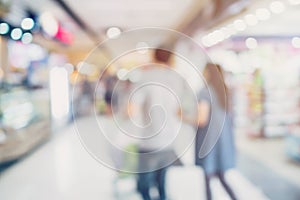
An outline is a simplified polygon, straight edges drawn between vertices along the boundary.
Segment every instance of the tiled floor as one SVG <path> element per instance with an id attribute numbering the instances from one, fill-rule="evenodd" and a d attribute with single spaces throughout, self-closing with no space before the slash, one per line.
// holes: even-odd
<path id="1" fill-rule="evenodd" d="M 119 199 L 138 200 L 141 198 L 135 192 L 135 184 L 134 177 L 120 180 L 116 182 L 117 178 L 116 172 L 100 164 L 88 154 L 81 144 L 73 126 L 71 126 L 56 134 L 51 140 L 36 151 L 21 161 L 4 171 L 0 177 L 0 199 L 3 200 L 66 200 L 79 200 L 83 199 L 94 200 L 104 200 Z M 186 165 L 182 167 L 173 167 L 169 170 L 167 178 L 167 186 L 170 199 L 175 200 L 194 200 L 204 199 L 204 191 L 203 175 L 201 169 L 193 166 L 189 160 L 191 157 L 189 150 L 183 159 Z M 226 177 L 241 200 L 261 200 L 268 199 L 256 185 L 252 183 L 241 173 L 237 170 L 229 171 Z M 213 189 L 214 199 L 221 200 L 228 199 L 218 180 L 213 180 L 211 184 Z M 85 118 L 78 123 L 84 123 L 88 126 L 89 120 Z M 247 165 L 248 160 L 240 160 Z M 246 168 L 242 167 L 243 171 Z"/>
<path id="2" fill-rule="evenodd" d="M 280 200 L 284 199 L 289 200 L 300 200 L 300 164 L 292 161 L 287 156 L 285 152 L 285 142 L 284 138 L 254 139 L 248 139 L 242 131 L 236 133 L 236 138 L 239 151 L 238 167 L 241 172 L 260 188 L 261 188 L 268 197 L 273 200 Z"/>
<path id="3" fill-rule="evenodd" d="M 259 162 L 244 154 L 239 156 L 238 163 L 238 168 L 247 178 L 264 192 L 266 196 L 273 200 L 300 200 L 300 187 L 292 182 L 290 182 L 288 178 L 284 177 L 277 173 L 271 168 L 264 164 Z"/>
<path id="4" fill-rule="evenodd" d="M 239 151 L 256 161 L 260 163 L 263 163 L 266 167 L 271 169 L 279 175 L 285 178 L 292 183 L 300 187 L 300 163 L 297 163 L 288 158 L 285 151 L 285 146 L 286 144 L 284 138 L 275 138 L 249 139 L 243 132 L 243 130 L 238 130 L 236 134 L 236 138 L 237 144 Z"/>

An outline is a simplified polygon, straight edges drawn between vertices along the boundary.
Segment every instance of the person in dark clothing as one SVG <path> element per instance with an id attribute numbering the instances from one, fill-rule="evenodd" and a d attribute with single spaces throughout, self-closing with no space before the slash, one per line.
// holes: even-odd
<path id="1" fill-rule="evenodd" d="M 177 158 L 173 148 L 173 141 L 177 134 L 177 130 L 180 125 L 177 121 L 177 117 L 176 112 L 179 106 L 176 98 L 173 93 L 169 92 L 165 89 L 168 88 L 175 92 L 177 95 L 181 95 L 181 77 L 172 70 L 170 63 L 172 53 L 167 50 L 159 49 L 155 49 L 153 56 L 153 63 L 143 69 L 141 81 L 136 86 L 141 89 L 139 91 L 139 107 L 143 109 L 141 117 L 144 127 L 141 131 L 142 139 L 139 145 L 139 171 L 137 181 L 137 189 L 144 200 L 151 200 L 150 190 L 152 186 L 156 186 L 158 190 L 160 200 L 166 200 L 167 196 L 165 190 L 166 176 L 168 168 Z M 151 119 L 148 118 L 151 114 Z"/>
<path id="2" fill-rule="evenodd" d="M 221 183 L 228 194 L 233 200 L 237 199 L 234 193 L 225 180 L 225 172 L 235 166 L 235 151 L 233 134 L 232 121 L 228 103 L 227 88 L 225 84 L 222 70 L 220 66 L 212 64 L 207 64 L 204 70 L 204 76 L 207 82 L 207 86 L 198 93 L 198 119 L 187 119 L 184 115 L 182 119 L 194 125 L 197 131 L 195 150 L 195 159 L 196 165 L 201 166 L 203 169 L 205 174 L 206 192 L 207 200 L 211 200 L 212 198 L 210 183 L 211 178 L 215 176 L 218 177 Z"/>

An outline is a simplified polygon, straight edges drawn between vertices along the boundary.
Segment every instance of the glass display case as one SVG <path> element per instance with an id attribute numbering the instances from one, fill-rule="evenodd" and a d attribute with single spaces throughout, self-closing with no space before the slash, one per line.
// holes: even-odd
<path id="1" fill-rule="evenodd" d="M 44 89 L 30 90 L 22 88 L 15 88 L 10 91 L 0 90 L 0 163 L 16 160 L 30 151 L 46 140 L 50 135 L 51 128 L 50 127 L 49 94 L 48 90 Z"/>

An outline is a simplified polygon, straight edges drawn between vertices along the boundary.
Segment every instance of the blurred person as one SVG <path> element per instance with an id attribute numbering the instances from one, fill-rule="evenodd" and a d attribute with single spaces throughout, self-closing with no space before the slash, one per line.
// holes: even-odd
<path id="1" fill-rule="evenodd" d="M 104 98 L 107 107 L 114 107 L 114 110 L 118 108 L 118 104 L 117 106 L 118 100 L 118 96 L 117 91 L 114 90 L 117 81 L 117 77 L 114 75 L 108 74 L 108 72 L 105 72 L 104 85 L 105 87 Z M 111 110 L 112 109 L 108 109 L 107 112 L 110 112 Z"/>
<path id="2" fill-rule="evenodd" d="M 82 96 L 83 96 L 91 100 L 92 102 L 93 96 L 93 89 L 90 82 L 89 82 L 87 77 L 85 77 L 82 83 Z"/>
<path id="3" fill-rule="evenodd" d="M 82 77 L 82 81 L 79 82 L 78 87 L 79 87 L 78 94 L 76 94 L 76 99 L 73 103 L 76 110 L 77 116 L 83 116 L 91 113 L 93 106 L 93 102 L 94 98 L 93 93 L 93 87 L 88 79 L 88 78 L 86 75 Z"/>
<path id="4" fill-rule="evenodd" d="M 104 100 L 106 105 L 105 109 L 105 113 L 106 115 L 111 116 L 112 114 L 113 109 L 112 106 L 113 93 L 111 91 L 107 90 L 106 89 L 104 96 Z"/>
<path id="5" fill-rule="evenodd" d="M 198 93 L 198 119 L 190 119 L 180 113 L 183 120 L 192 124 L 197 128 L 195 151 L 195 164 L 202 167 L 205 173 L 206 193 L 207 200 L 211 200 L 212 198 L 210 183 L 211 177 L 217 177 L 230 197 L 234 200 L 237 199 L 234 193 L 225 180 L 225 172 L 235 166 L 235 152 L 232 122 L 231 115 L 229 109 L 229 99 L 227 93 L 227 87 L 224 82 L 224 77 L 223 72 L 220 66 L 208 63 L 204 70 L 204 77 L 207 82 L 207 86 Z M 213 148 L 206 157 L 200 159 L 199 154 L 200 150 L 205 141 L 205 137 L 213 137 L 212 135 L 218 134 L 221 131 L 219 138 Z M 211 112 L 215 112 L 213 118 Z M 222 130 L 218 130 L 220 126 Z"/>
<path id="6" fill-rule="evenodd" d="M 122 119 L 125 120 L 129 119 L 130 114 L 129 111 L 131 110 L 127 105 L 129 99 L 132 91 L 132 87 L 133 83 L 128 79 L 127 80 L 121 81 L 119 83 L 120 86 L 118 88 L 118 112 Z"/>
<path id="7" fill-rule="evenodd" d="M 104 96 L 105 98 L 105 93 L 106 89 L 105 88 L 104 81 L 100 78 L 98 81 L 98 82 L 95 89 L 95 107 L 98 114 L 105 114 L 106 110 L 106 104 L 105 100 Z"/>
<path id="8" fill-rule="evenodd" d="M 153 199 L 150 194 L 150 190 L 152 186 L 156 186 L 161 200 L 167 199 L 165 187 L 166 181 L 166 175 L 168 167 L 177 159 L 173 148 L 172 141 L 176 138 L 177 118 L 178 103 L 176 98 L 173 93 L 168 90 L 172 90 L 176 95 L 180 95 L 181 91 L 180 87 L 182 86 L 180 77 L 171 69 L 171 63 L 172 53 L 169 51 L 161 49 L 155 49 L 153 55 L 153 64 L 150 64 L 143 68 L 141 82 L 136 85 L 140 88 L 139 94 L 140 96 L 140 104 L 142 108 L 141 115 L 144 126 L 142 132 L 143 140 L 142 138 L 138 148 L 139 156 L 137 186 L 138 191 L 144 200 L 149 200 Z"/>

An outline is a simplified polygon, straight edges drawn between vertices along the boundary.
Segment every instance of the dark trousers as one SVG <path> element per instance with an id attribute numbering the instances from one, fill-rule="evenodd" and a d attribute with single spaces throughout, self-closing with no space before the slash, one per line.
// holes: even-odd
<path id="1" fill-rule="evenodd" d="M 160 151 L 153 152 L 153 151 L 139 149 L 139 171 L 142 172 L 138 174 L 137 187 L 138 191 L 142 196 L 144 200 L 152 200 L 150 194 L 150 190 L 153 185 L 158 189 L 160 200 L 165 200 L 166 198 L 165 186 L 167 169 L 175 160 L 176 162 L 177 157 L 173 150 L 169 149 L 168 150 Z"/>
<path id="2" fill-rule="evenodd" d="M 150 195 L 150 189 L 152 186 L 156 186 L 158 190 L 160 196 L 160 200 L 164 200 L 166 199 L 165 184 L 165 180 L 166 176 L 167 168 L 163 168 L 152 172 L 140 173 L 138 176 L 137 188 L 140 194 L 142 195 L 143 199 L 144 200 L 150 200 L 152 199 Z"/>
<path id="3" fill-rule="evenodd" d="M 219 179 L 224 188 L 232 200 L 237 200 L 237 197 L 236 199 L 235 195 L 230 187 L 227 183 L 224 176 L 224 173 L 220 172 L 216 174 L 215 174 Z M 210 184 L 210 179 L 214 176 L 212 175 L 207 175 L 206 173 L 205 177 L 206 189 L 206 194 L 207 200 L 211 200 L 212 198 Z"/>

